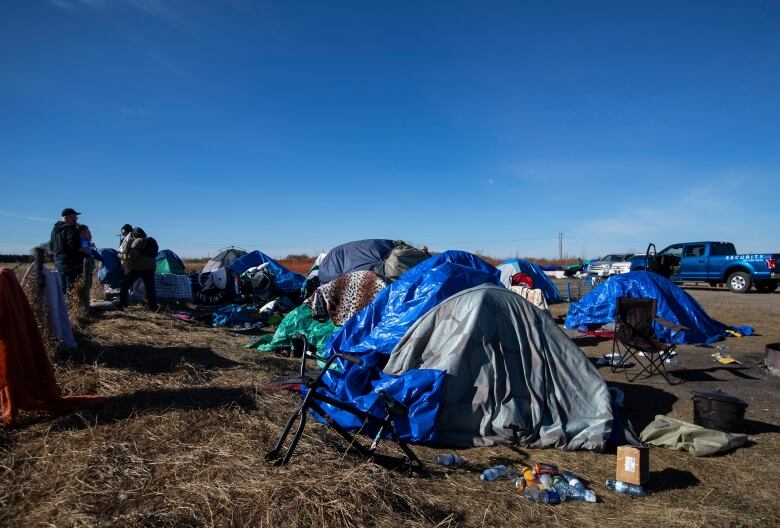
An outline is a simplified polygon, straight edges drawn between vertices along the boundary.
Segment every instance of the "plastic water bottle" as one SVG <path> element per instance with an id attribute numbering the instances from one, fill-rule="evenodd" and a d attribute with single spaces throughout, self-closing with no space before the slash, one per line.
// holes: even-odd
<path id="1" fill-rule="evenodd" d="M 530 487 L 525 489 L 523 493 L 525 499 L 534 502 L 549 504 L 559 504 L 561 501 L 561 495 L 554 489 L 541 489 L 538 487 Z"/>
<path id="2" fill-rule="evenodd" d="M 577 481 L 580 486 L 576 486 L 570 483 L 566 482 L 566 480 L 560 477 L 556 477 L 554 483 L 554 488 L 560 495 L 563 500 L 575 500 L 589 502 L 596 502 L 597 498 L 595 494 L 592 490 L 587 490 L 581 482 Z"/>
<path id="3" fill-rule="evenodd" d="M 642 486 L 638 485 L 631 484 L 616 480 L 611 479 L 606 481 L 606 486 L 615 492 L 622 493 L 638 497 L 643 497 L 645 494 Z"/>
<path id="4" fill-rule="evenodd" d="M 508 470 L 507 466 L 503 465 L 498 465 L 485 469 L 480 477 L 481 480 L 492 481 L 497 479 L 502 478 L 508 475 Z"/>
<path id="5" fill-rule="evenodd" d="M 434 457 L 434 463 L 445 466 L 458 466 L 462 465 L 465 461 L 463 457 L 447 453 L 449 454 L 439 454 Z"/>
<path id="6" fill-rule="evenodd" d="M 553 486 L 553 479 L 551 475 L 549 474 L 542 474 L 538 477 L 539 485 L 540 487 L 545 488 L 552 488 Z"/>
<path id="7" fill-rule="evenodd" d="M 585 493 L 586 489 L 584 485 L 572 472 L 567 470 L 562 472 L 561 476 L 568 484 L 577 489 L 581 493 Z"/>

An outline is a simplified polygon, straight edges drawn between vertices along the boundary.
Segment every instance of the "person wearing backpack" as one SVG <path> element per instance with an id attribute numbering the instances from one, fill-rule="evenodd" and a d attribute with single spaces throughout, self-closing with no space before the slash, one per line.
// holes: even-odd
<path id="1" fill-rule="evenodd" d="M 90 251 L 82 248 L 81 240 L 77 226 L 78 215 L 82 214 L 71 208 L 64 208 L 61 214 L 61 221 L 56 222 L 52 230 L 50 240 L 50 249 L 54 255 L 55 267 L 58 272 L 62 290 L 65 295 L 82 272 L 82 266 L 83 260 Z"/>
<path id="2" fill-rule="evenodd" d="M 158 250 L 158 245 L 155 239 L 147 236 L 142 228 L 136 227 L 132 231 L 133 239 L 128 252 L 121 254 L 127 271 L 121 284 L 119 306 L 120 310 L 127 306 L 129 288 L 140 278 L 143 282 L 146 293 L 147 304 L 150 310 L 157 311 L 158 307 L 156 295 L 154 275 L 156 268 L 156 257 Z"/>

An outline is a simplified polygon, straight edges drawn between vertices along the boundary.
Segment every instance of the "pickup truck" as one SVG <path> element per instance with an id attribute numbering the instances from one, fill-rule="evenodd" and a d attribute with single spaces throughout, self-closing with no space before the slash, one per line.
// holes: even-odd
<path id="1" fill-rule="evenodd" d="M 609 274 L 611 266 L 613 263 L 625 261 L 633 255 L 632 253 L 619 253 L 615 254 L 609 254 L 588 264 L 587 275 L 590 277 L 605 277 Z"/>
<path id="2" fill-rule="evenodd" d="M 757 291 L 765 293 L 774 292 L 780 283 L 780 269 L 778 265 L 780 254 L 776 253 L 756 254 L 738 254 L 733 243 L 707 241 L 672 244 L 656 254 L 653 243 L 648 247 L 647 256 L 648 269 L 665 276 L 675 283 L 698 282 L 708 283 L 713 286 L 725 283 L 732 292 L 747 293 L 754 285 Z"/>
<path id="3" fill-rule="evenodd" d="M 612 263 L 609 271 L 609 275 L 621 274 L 633 271 L 644 270 L 646 267 L 646 253 L 634 255 L 627 259 L 619 262 Z"/>

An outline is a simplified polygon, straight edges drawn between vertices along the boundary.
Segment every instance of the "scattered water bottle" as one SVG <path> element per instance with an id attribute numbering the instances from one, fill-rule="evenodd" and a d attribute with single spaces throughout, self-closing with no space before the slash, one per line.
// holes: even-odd
<path id="1" fill-rule="evenodd" d="M 530 487 L 525 489 L 523 493 L 525 499 L 534 502 L 549 504 L 559 504 L 561 501 L 561 495 L 554 489 L 541 489 L 538 487 Z"/>
<path id="2" fill-rule="evenodd" d="M 643 486 L 631 484 L 616 480 L 611 479 L 606 481 L 606 486 L 615 492 L 622 493 L 638 497 L 641 497 L 645 495 L 644 491 L 642 487 Z"/>
<path id="3" fill-rule="evenodd" d="M 562 472 L 561 476 L 568 484 L 577 489 L 581 493 L 585 493 L 586 489 L 583 483 L 570 471 L 567 470 Z"/>
<path id="4" fill-rule="evenodd" d="M 480 477 L 481 480 L 492 481 L 507 476 L 509 472 L 507 466 L 503 465 L 498 465 L 485 469 Z"/>
<path id="5" fill-rule="evenodd" d="M 439 454 L 434 457 L 434 463 L 445 466 L 458 466 L 462 465 L 465 461 L 463 457 L 447 453 L 449 454 Z"/>
<path id="6" fill-rule="evenodd" d="M 561 477 L 556 477 L 554 484 L 554 488 L 560 495 L 563 500 L 575 500 L 589 502 L 596 502 L 597 498 L 593 491 L 585 489 L 584 485 L 575 478 L 572 480 L 577 480 L 579 486 L 575 486 Z"/>
<path id="7" fill-rule="evenodd" d="M 540 486 L 547 488 L 551 488 L 553 485 L 553 479 L 551 475 L 549 474 L 542 474 L 538 477 L 539 485 Z"/>

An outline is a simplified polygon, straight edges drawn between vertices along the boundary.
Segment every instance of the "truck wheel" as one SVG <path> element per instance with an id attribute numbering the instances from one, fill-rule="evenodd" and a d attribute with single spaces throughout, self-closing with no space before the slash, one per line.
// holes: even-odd
<path id="1" fill-rule="evenodd" d="M 771 293 L 777 290 L 778 286 L 778 282 L 766 281 L 758 282 L 755 285 L 757 291 L 763 293 Z"/>
<path id="2" fill-rule="evenodd" d="M 752 285 L 752 277 L 749 273 L 738 271 L 730 275 L 727 280 L 727 285 L 732 292 L 739 293 L 745 293 L 749 291 Z"/>

